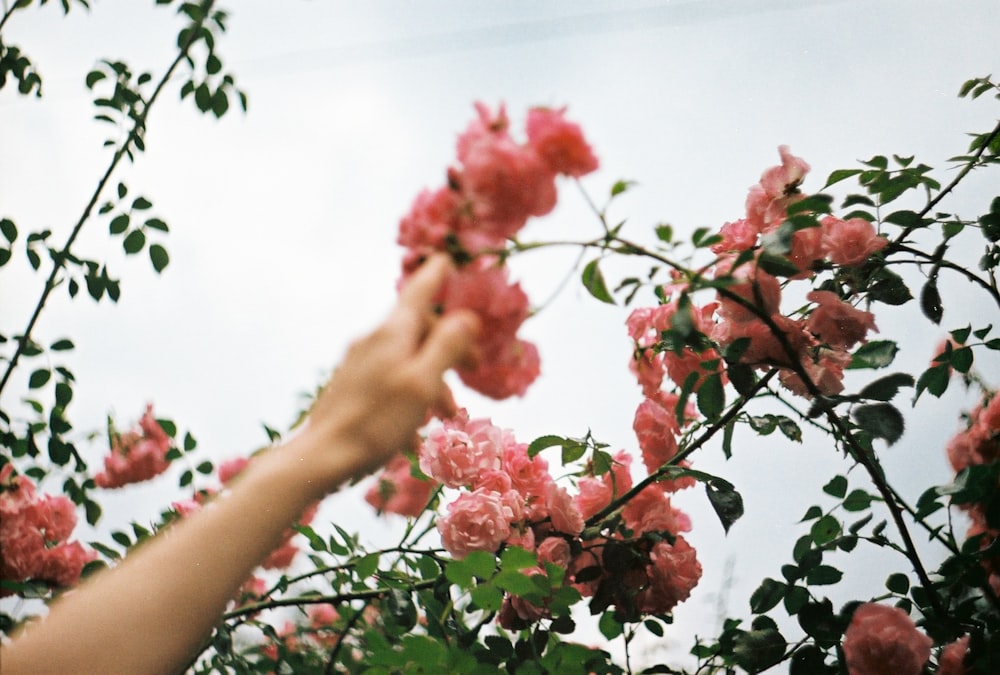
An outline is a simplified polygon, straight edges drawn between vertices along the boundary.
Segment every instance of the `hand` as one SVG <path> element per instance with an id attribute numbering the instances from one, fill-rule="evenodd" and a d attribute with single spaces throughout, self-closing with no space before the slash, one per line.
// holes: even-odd
<path id="1" fill-rule="evenodd" d="M 455 411 L 455 402 L 442 376 L 448 369 L 473 358 L 473 342 L 479 326 L 478 320 L 472 313 L 463 311 L 437 316 L 433 310 L 433 299 L 452 267 L 445 255 L 435 255 L 413 274 L 401 291 L 397 305 L 385 322 L 371 334 L 355 342 L 316 400 L 303 433 L 313 435 L 326 452 L 347 453 L 340 458 L 356 469 L 355 476 L 367 473 L 382 465 L 397 452 L 413 445 L 417 428 L 425 422 L 429 410 L 444 416 Z"/>

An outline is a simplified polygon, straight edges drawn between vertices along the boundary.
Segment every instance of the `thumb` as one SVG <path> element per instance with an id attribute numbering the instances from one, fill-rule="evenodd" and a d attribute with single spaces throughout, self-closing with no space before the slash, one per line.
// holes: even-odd
<path id="1" fill-rule="evenodd" d="M 436 377 L 441 375 L 450 368 L 472 359 L 474 355 L 474 344 L 480 330 L 480 322 L 473 313 L 466 311 L 456 311 L 443 316 L 426 337 L 416 357 L 417 367 L 420 371 Z"/>

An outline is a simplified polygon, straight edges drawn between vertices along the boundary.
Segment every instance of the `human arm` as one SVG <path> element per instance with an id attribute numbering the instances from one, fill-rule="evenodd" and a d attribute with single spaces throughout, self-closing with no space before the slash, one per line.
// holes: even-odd
<path id="1" fill-rule="evenodd" d="M 280 543 L 284 532 L 308 506 L 351 478 L 371 472 L 412 441 L 429 408 L 445 412 L 455 407 L 442 373 L 470 355 L 476 319 L 465 313 L 434 317 L 431 302 L 449 268 L 446 257 L 433 257 L 403 287 L 397 307 L 379 328 L 353 345 L 316 401 L 304 426 L 286 442 L 257 456 L 223 494 L 194 516 L 174 524 L 136 549 L 118 567 L 95 575 L 52 605 L 48 618 L 15 634 L 11 642 L 0 649 L 3 675 L 26 673 L 174 673 L 181 669 L 215 625 L 226 604 L 263 558 Z"/>

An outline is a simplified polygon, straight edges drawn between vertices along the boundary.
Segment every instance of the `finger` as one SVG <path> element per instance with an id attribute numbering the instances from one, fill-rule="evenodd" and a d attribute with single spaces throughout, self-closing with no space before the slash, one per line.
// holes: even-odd
<path id="1" fill-rule="evenodd" d="M 424 263 L 410 278 L 400 290 L 399 303 L 400 308 L 407 307 L 420 312 L 429 311 L 431 302 L 443 283 L 447 275 L 453 267 L 449 257 L 444 254 L 435 254 L 428 258 Z"/>
<path id="2" fill-rule="evenodd" d="M 415 359 L 415 365 L 419 371 L 433 377 L 438 377 L 450 368 L 461 363 L 473 354 L 475 340 L 480 328 L 479 319 L 472 313 L 465 310 L 448 314 L 441 318 L 428 335 Z"/>

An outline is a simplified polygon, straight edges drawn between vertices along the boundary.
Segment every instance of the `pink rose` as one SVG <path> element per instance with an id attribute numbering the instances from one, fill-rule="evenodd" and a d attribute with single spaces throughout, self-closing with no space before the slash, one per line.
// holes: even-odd
<path id="1" fill-rule="evenodd" d="M 169 465 L 166 455 L 170 448 L 170 439 L 154 418 L 151 405 L 147 405 L 146 412 L 140 420 L 138 429 L 121 434 L 113 434 L 111 451 L 104 459 L 105 470 L 95 477 L 95 483 L 101 488 L 117 488 L 132 483 L 148 480 L 162 473 Z"/>
<path id="2" fill-rule="evenodd" d="M 559 537 L 547 537 L 537 546 L 537 556 L 540 564 L 551 563 L 566 569 L 569 565 L 572 559 L 570 546 L 566 539 Z"/>
<path id="3" fill-rule="evenodd" d="M 579 535 L 582 531 L 585 525 L 583 517 L 576 506 L 572 498 L 565 488 L 559 486 L 554 482 L 549 482 L 546 488 L 545 497 L 545 505 L 553 527 L 556 531 L 568 534 Z"/>
<path id="4" fill-rule="evenodd" d="M 736 221 L 724 223 L 719 232 L 723 239 L 711 247 L 712 251 L 718 254 L 725 253 L 739 252 L 753 248 L 757 243 L 760 230 L 747 219 L 741 219 Z"/>
<path id="5" fill-rule="evenodd" d="M 811 291 L 806 298 L 819 304 L 811 313 L 806 323 L 806 327 L 823 342 L 833 347 L 851 348 L 859 342 L 866 342 L 869 329 L 878 332 L 872 313 L 858 309 L 840 299 L 837 294 L 829 291 Z"/>
<path id="6" fill-rule="evenodd" d="M 610 471 L 600 476 L 591 478 L 583 478 L 578 483 L 578 492 L 574 499 L 577 507 L 581 514 L 585 519 L 594 515 L 609 505 L 611 501 L 627 492 L 633 486 L 630 470 L 632 458 L 626 451 L 619 451 L 613 458 L 614 463 Z"/>
<path id="7" fill-rule="evenodd" d="M 853 218 L 845 221 L 827 215 L 821 222 L 823 231 L 822 242 L 824 250 L 830 261 L 838 265 L 853 266 L 864 262 L 868 257 L 884 248 L 888 244 L 888 240 L 878 235 L 873 224 L 863 218 Z"/>
<path id="8" fill-rule="evenodd" d="M 691 519 L 684 513 L 672 506 L 670 499 L 660 487 L 650 484 L 629 501 L 622 512 L 625 525 L 637 535 L 653 532 L 661 532 L 665 531 L 675 535 L 681 532 L 691 531 Z"/>
<path id="9" fill-rule="evenodd" d="M 788 146 L 783 145 L 778 148 L 782 164 L 768 169 L 761 175 L 760 184 L 766 194 L 773 199 L 777 199 L 791 195 L 796 191 L 811 168 L 806 162 L 790 153 Z"/>
<path id="10" fill-rule="evenodd" d="M 493 425 L 489 419 L 469 420 L 467 412 L 463 410 L 455 418 L 445 421 L 441 427 L 432 430 L 420 447 L 419 460 L 421 470 L 447 486 L 455 488 L 472 485 L 485 472 L 500 470 L 501 465 L 501 454 L 506 444 L 515 442 L 511 433 Z"/>
<path id="11" fill-rule="evenodd" d="M 872 603 L 867 603 L 857 608 L 845 633 L 843 647 L 847 665 L 850 675 L 882 675 L 889 672 L 895 675 L 918 675 L 929 658 L 932 640 L 918 631 L 907 613 L 898 608 Z"/>
<path id="12" fill-rule="evenodd" d="M 479 359 L 474 367 L 461 367 L 457 369 L 460 378 L 465 385 L 484 395 L 497 400 L 502 400 L 516 395 L 523 396 L 529 387 L 539 375 L 541 369 L 538 348 L 532 343 L 524 340 L 514 339 L 497 344 L 493 344 L 480 351 Z"/>
<path id="13" fill-rule="evenodd" d="M 687 599 L 702 575 L 702 568 L 697 558 L 695 549 L 681 536 L 677 536 L 674 543 L 660 542 L 655 545 L 650 553 L 650 563 L 647 567 L 648 586 L 639 593 L 636 599 L 638 608 L 643 612 L 660 614 L 670 612 L 678 603 Z"/>
<path id="14" fill-rule="evenodd" d="M 529 142 L 551 171 L 575 177 L 579 177 L 598 169 L 598 161 L 584 137 L 580 126 L 563 118 L 565 109 L 535 108 L 529 111 L 526 124 L 526 130 Z"/>
<path id="15" fill-rule="evenodd" d="M 510 535 L 513 515 L 509 507 L 505 507 L 500 494 L 484 490 L 475 491 L 461 494 L 457 499 L 448 505 L 447 514 L 438 519 L 437 526 L 445 549 L 456 558 L 463 558 L 473 551 L 484 551 L 495 552 Z"/>
<path id="16" fill-rule="evenodd" d="M 943 647 L 939 660 L 937 675 L 965 675 L 969 671 L 964 664 L 964 659 L 968 651 L 969 641 L 969 636 L 967 635 Z"/>
<path id="17" fill-rule="evenodd" d="M 434 482 L 413 476 L 410 459 L 401 454 L 393 458 L 366 493 L 365 500 L 381 513 L 392 513 L 409 517 L 418 517 L 427 505 L 435 486 Z"/>

